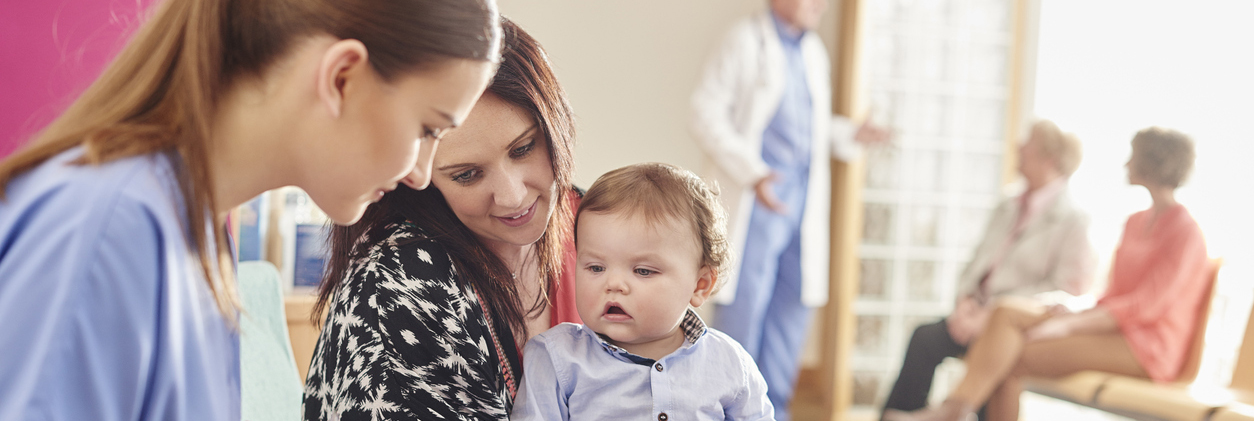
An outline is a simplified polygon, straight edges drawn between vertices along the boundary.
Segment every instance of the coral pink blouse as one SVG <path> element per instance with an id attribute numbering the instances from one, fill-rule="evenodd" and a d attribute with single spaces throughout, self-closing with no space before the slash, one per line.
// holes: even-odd
<path id="1" fill-rule="evenodd" d="M 1182 204 L 1163 211 L 1151 227 L 1152 210 L 1141 211 L 1129 217 L 1113 261 L 1108 289 L 1097 305 L 1106 309 L 1112 314 L 1136 358 L 1151 379 L 1158 381 L 1172 381 L 1178 376 L 1187 357 L 1203 301 L 1208 290 L 1207 268 L 1208 260 L 1205 242 L 1200 228 Z"/>
<path id="2" fill-rule="evenodd" d="M 562 270 L 559 281 L 550 295 L 550 303 L 552 303 L 550 325 L 555 326 L 564 322 L 583 324 L 576 309 L 575 295 L 576 251 L 573 238 L 569 238 L 564 241 L 564 250 Z M 572 217 L 582 201 L 582 193 L 575 190 L 567 195 Z"/>

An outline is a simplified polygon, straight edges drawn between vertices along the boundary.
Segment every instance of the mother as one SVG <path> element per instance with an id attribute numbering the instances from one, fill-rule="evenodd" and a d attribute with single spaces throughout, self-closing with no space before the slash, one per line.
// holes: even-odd
<path id="1" fill-rule="evenodd" d="M 504 20 L 502 63 L 494 80 L 460 129 L 448 134 L 435 160 L 431 188 L 422 191 L 401 187 L 367 209 L 361 221 L 349 227 L 334 228 L 331 239 L 332 255 L 320 292 L 319 309 L 329 302 L 331 313 L 320 336 L 306 384 L 305 419 L 506 419 L 521 374 L 520 349 L 527 339 L 562 321 L 577 321 L 572 294 L 559 279 L 572 256 L 567 253 L 572 209 L 579 196 L 571 188 L 573 128 L 570 108 L 537 42 L 513 23 Z"/>

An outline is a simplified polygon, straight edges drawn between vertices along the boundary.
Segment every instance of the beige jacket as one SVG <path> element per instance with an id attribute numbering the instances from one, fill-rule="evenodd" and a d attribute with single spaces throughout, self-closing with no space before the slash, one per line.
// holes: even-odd
<path id="1" fill-rule="evenodd" d="M 1029 220 L 1018 240 L 1013 243 L 987 281 L 987 291 L 991 297 L 1008 296 L 1029 296 L 1044 292 L 1063 291 L 1076 296 L 1087 292 L 1092 285 L 1097 265 L 1096 255 L 1088 236 L 1089 217 L 1085 212 L 1077 208 L 1064 187 L 1050 205 Z M 959 298 L 975 293 L 980 279 L 988 271 L 1014 225 L 1019 209 L 1018 196 L 1004 200 L 996 209 L 990 219 L 983 238 L 959 278 L 957 293 Z"/>

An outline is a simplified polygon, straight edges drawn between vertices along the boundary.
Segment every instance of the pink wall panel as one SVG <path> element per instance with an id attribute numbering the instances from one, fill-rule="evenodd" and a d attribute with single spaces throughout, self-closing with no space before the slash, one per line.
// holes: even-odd
<path id="1" fill-rule="evenodd" d="M 0 157 L 6 156 L 53 119 L 95 79 L 139 25 L 144 10 L 157 0 L 0 0 Z"/>

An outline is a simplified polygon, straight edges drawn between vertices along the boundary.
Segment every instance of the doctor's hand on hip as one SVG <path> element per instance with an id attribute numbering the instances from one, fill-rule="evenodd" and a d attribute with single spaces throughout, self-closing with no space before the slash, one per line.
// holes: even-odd
<path id="1" fill-rule="evenodd" d="M 787 214 L 788 210 L 786 205 L 781 202 L 775 194 L 772 186 L 774 182 L 779 179 L 779 174 L 773 171 L 761 179 L 755 184 L 754 188 L 758 202 L 771 211 L 780 214 Z"/>

